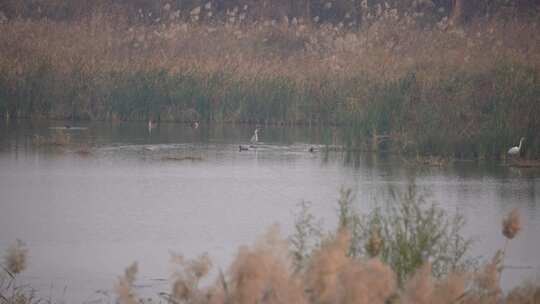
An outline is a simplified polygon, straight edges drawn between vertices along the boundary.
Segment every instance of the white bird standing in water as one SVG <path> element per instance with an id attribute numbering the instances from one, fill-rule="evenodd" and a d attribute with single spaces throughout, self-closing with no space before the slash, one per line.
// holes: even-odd
<path id="1" fill-rule="evenodd" d="M 525 138 L 521 137 L 523 138 L 520 139 L 519 146 L 515 146 L 511 148 L 508 150 L 508 154 L 513 156 L 515 155 L 519 155 L 520 151 L 521 151 L 522 143 L 523 142 Z"/>
<path id="2" fill-rule="evenodd" d="M 254 132 L 253 136 L 251 138 L 251 143 L 253 143 L 254 144 L 258 142 L 258 129 L 255 129 Z"/>
<path id="3" fill-rule="evenodd" d="M 148 129 L 151 134 L 152 129 L 156 127 L 156 122 L 150 119 L 148 122 Z"/>

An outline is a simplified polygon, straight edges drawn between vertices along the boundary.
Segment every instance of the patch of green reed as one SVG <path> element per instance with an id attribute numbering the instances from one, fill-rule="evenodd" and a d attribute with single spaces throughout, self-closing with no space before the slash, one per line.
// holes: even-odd
<path id="1" fill-rule="evenodd" d="M 121 75 L 115 75 L 114 82 L 114 86 L 111 90 L 107 103 L 109 109 L 119 117 L 123 119 L 144 120 L 155 116 L 159 111 L 160 105 L 168 103 L 167 92 L 161 88 L 166 85 L 169 79 L 164 71 L 136 71 L 138 72 Z"/>
<path id="2" fill-rule="evenodd" d="M 417 79 L 412 72 L 397 80 L 379 82 L 363 78 L 357 78 L 356 87 L 365 87 L 351 94 L 347 103 L 348 112 L 343 114 L 344 121 L 352 127 L 347 130 L 345 137 L 349 146 L 356 147 L 366 144 L 366 139 L 384 135 L 390 136 L 392 143 L 389 148 L 405 153 L 424 155 L 436 155 L 461 158 L 503 158 L 509 147 L 516 144 L 522 136 L 528 139 L 526 154 L 532 157 L 539 155 L 539 143 L 534 134 L 540 128 L 538 98 L 540 91 L 539 71 L 519 64 L 502 63 L 492 68 L 482 71 L 457 71 L 428 84 Z"/>
<path id="3" fill-rule="evenodd" d="M 13 108 L 15 113 L 25 113 L 25 116 L 35 113 L 46 113 L 51 110 L 57 96 L 57 90 L 55 90 L 56 79 L 52 72 L 52 67 L 47 60 L 40 60 L 38 63 L 30 67 L 22 76 L 11 83 L 10 91 L 12 92 L 11 97 L 8 101 L 8 108 Z"/>
<path id="4" fill-rule="evenodd" d="M 415 74 L 411 73 L 403 77 L 396 80 L 385 81 L 381 82 L 362 77 L 355 78 L 355 81 L 349 81 L 346 85 L 345 92 L 354 92 L 351 96 L 347 97 L 347 111 L 343 116 L 347 118 L 346 123 L 350 124 L 351 128 L 348 132 L 348 137 L 355 137 L 372 138 L 376 141 L 378 136 L 407 132 L 407 130 L 410 126 L 409 118 L 415 96 L 418 92 Z M 357 147 L 366 144 L 365 140 L 363 141 L 357 141 L 349 139 L 349 144 Z M 363 88 L 360 90 L 355 88 Z"/>
<path id="5" fill-rule="evenodd" d="M 11 115 L 10 112 L 10 100 L 13 100 L 12 94 L 7 77 L 4 73 L 0 73 L 0 113 L 2 114 L 2 118 L 8 117 Z"/>
<path id="6" fill-rule="evenodd" d="M 461 230 L 465 223 L 464 216 L 458 213 L 451 215 L 429 200 L 428 192 L 419 190 L 413 181 L 406 189 L 388 189 L 387 201 L 366 214 L 359 213 L 355 206 L 356 199 L 350 189 L 341 189 L 338 205 L 338 230 L 345 229 L 350 232 L 350 241 L 348 251 L 348 255 L 352 257 L 378 257 L 392 268 L 397 277 L 398 282 L 401 286 L 414 272 L 426 262 L 430 261 L 433 275 L 439 277 L 476 267 L 478 260 L 469 256 L 472 240 L 463 237 Z M 299 210 L 295 223 L 295 233 L 291 238 L 291 249 L 295 258 L 295 267 L 303 270 L 313 251 L 324 241 L 319 222 L 313 216 L 309 210 L 309 203 L 302 202 L 299 206 Z"/>
<path id="7" fill-rule="evenodd" d="M 310 123 L 333 124 L 343 123 L 345 121 L 341 114 L 345 112 L 344 110 L 347 94 L 348 96 L 347 82 L 339 77 L 334 78 L 329 75 L 322 75 L 309 79 L 304 85 L 301 100 L 301 112 L 306 113 L 306 117 Z"/>
<path id="8" fill-rule="evenodd" d="M 80 119 L 105 119 L 116 117 L 126 120 L 145 120 L 150 118 L 172 121 L 188 121 L 198 119 L 220 122 L 332 124 L 346 125 L 345 140 L 350 147 L 357 148 L 371 143 L 375 149 L 387 150 L 391 149 L 404 153 L 465 158 L 502 158 L 509 147 L 516 144 L 520 137 L 525 137 L 525 155 L 536 158 L 540 153 L 540 142 L 536 135 L 540 127 L 540 73 L 534 68 L 506 61 L 487 69 L 477 71 L 461 69 L 428 81 L 417 76 L 421 71 L 413 69 L 395 79 L 378 79 L 360 72 L 342 76 L 312 75 L 301 80 L 278 74 L 265 74 L 249 77 L 219 70 L 203 72 L 193 68 L 174 72 L 162 68 L 150 69 L 130 69 L 114 71 L 88 70 L 82 63 L 76 64 L 67 72 L 61 72 L 45 58 L 36 58 L 17 78 L 9 77 L 7 71 L 0 78 L 0 110 L 3 116 L 8 112 L 11 116 Z"/>
<path id="9" fill-rule="evenodd" d="M 528 146 L 529 153 L 538 155 L 538 150 L 534 143 L 535 138 L 529 130 L 537 130 L 540 125 L 536 118 L 539 113 L 536 105 L 540 88 L 540 83 L 538 79 L 538 72 L 521 65 L 503 63 L 491 69 L 483 72 L 463 75 L 459 78 L 448 78 L 442 81 L 438 90 L 445 93 L 444 99 L 436 104 L 437 108 L 430 112 L 439 117 L 437 128 L 424 128 L 429 135 L 427 140 L 422 142 L 422 137 L 418 136 L 425 152 L 441 152 L 425 145 L 439 133 L 444 143 L 439 142 L 435 146 L 446 147 L 449 156 L 466 157 L 495 158 L 504 157 L 507 149 L 523 136 L 528 137 L 532 144 Z"/>
<path id="10" fill-rule="evenodd" d="M 224 102 L 232 101 L 236 104 L 236 108 L 228 108 L 228 111 L 224 111 L 224 115 L 236 117 L 236 120 L 243 122 L 272 123 L 288 121 L 290 117 L 289 110 L 294 107 L 296 97 L 298 93 L 295 84 L 287 78 L 278 76 L 276 77 L 258 77 L 251 79 L 244 79 L 233 81 L 230 91 L 225 92 L 224 97 Z"/>
<path id="11" fill-rule="evenodd" d="M 149 117 L 179 121 L 197 119 L 212 121 L 221 121 L 269 123 L 288 120 L 292 115 L 291 105 L 298 94 L 294 83 L 283 77 L 265 77 L 250 79 L 238 79 L 229 74 L 218 72 L 210 74 L 204 74 L 190 71 L 171 74 L 164 71 L 147 71 L 124 75 L 114 75 L 114 84 L 106 102 L 110 111 L 123 119 L 145 119 Z"/>

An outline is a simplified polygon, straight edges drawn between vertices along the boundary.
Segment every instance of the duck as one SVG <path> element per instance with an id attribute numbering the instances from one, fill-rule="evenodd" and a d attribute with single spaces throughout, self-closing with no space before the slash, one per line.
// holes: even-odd
<path id="1" fill-rule="evenodd" d="M 240 152 L 244 151 L 248 151 L 250 149 L 246 146 L 239 145 L 239 150 Z"/>

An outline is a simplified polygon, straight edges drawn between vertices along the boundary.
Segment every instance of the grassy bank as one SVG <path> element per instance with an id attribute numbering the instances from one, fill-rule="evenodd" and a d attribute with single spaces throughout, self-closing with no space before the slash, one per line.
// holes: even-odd
<path id="1" fill-rule="evenodd" d="M 202 22 L 197 18 L 181 19 L 173 12 L 163 11 L 163 21 L 152 23 L 133 23 L 119 15 L 97 11 L 76 20 L 60 21 L 15 18 L 3 21 L 0 26 L 0 112 L 4 118 L 30 118 L 121 121 L 154 119 L 164 121 L 207 121 L 285 124 L 340 124 L 350 126 L 349 143 L 356 148 L 369 145 L 365 138 L 380 139 L 390 138 L 394 150 L 412 154 L 475 158 L 498 158 L 521 137 L 526 137 L 525 154 L 532 158 L 540 157 L 540 141 L 536 135 L 540 129 L 540 51 L 537 15 L 526 19 L 496 17 L 474 20 L 462 27 L 449 26 L 447 18 L 427 25 L 412 17 L 388 7 L 375 20 L 356 28 L 300 21 L 246 21 L 240 17 L 250 12 L 230 12 L 228 19 Z M 387 142 L 380 140 L 380 144 L 369 147 L 385 150 Z M 204 7 L 198 14 L 206 14 Z"/>

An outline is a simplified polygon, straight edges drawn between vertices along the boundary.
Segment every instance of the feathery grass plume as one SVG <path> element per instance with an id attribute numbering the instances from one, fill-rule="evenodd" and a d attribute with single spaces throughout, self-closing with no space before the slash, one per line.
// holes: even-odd
<path id="1" fill-rule="evenodd" d="M 411 304 L 425 304 L 438 303 L 445 304 L 466 303 L 470 304 L 491 303 L 493 302 L 485 302 L 485 291 L 481 288 L 477 287 L 473 290 L 469 289 L 472 283 L 471 279 L 473 275 L 467 272 L 451 273 L 440 279 L 433 277 L 431 267 L 431 263 L 427 262 L 422 265 L 404 284 L 403 290 L 401 290 L 398 303 Z"/>
<path id="2" fill-rule="evenodd" d="M 229 270 L 230 283 L 226 284 L 230 287 L 230 298 L 233 303 L 243 304 L 260 303 L 306 303 L 302 283 L 298 278 L 293 275 L 293 268 L 287 248 L 287 242 L 279 237 L 279 232 L 275 226 L 252 248 L 245 246 L 241 247 Z"/>
<path id="3" fill-rule="evenodd" d="M 180 269 L 175 270 L 172 277 L 173 281 L 172 286 L 172 291 L 169 299 L 175 302 L 182 302 L 197 303 L 201 301 L 204 296 L 204 292 L 200 290 L 198 285 L 201 279 L 208 274 L 212 265 L 210 258 L 206 253 L 194 259 L 190 260 L 185 259 L 182 255 L 172 254 L 171 261 L 176 265 L 180 266 Z"/>
<path id="4" fill-rule="evenodd" d="M 229 283 L 228 283 L 222 270 L 220 268 L 218 280 L 215 285 L 211 287 L 208 291 L 207 300 L 207 304 L 227 304 L 232 303 L 229 287 Z"/>
<path id="5" fill-rule="evenodd" d="M 380 228 L 376 227 L 375 227 L 371 229 L 371 233 L 369 238 L 365 246 L 365 250 L 367 254 L 371 257 L 375 257 L 379 255 L 381 252 L 383 248 L 384 244 L 384 240 L 381 238 L 380 233 Z"/>
<path id="6" fill-rule="evenodd" d="M 396 278 L 394 273 L 389 266 L 385 264 L 378 258 L 374 258 L 366 261 L 355 260 L 350 263 L 339 276 L 340 287 L 339 288 L 339 303 L 346 304 L 385 304 L 395 292 L 397 287 Z"/>
<path id="7" fill-rule="evenodd" d="M 429 304 L 437 302 L 434 296 L 435 285 L 433 281 L 431 270 L 431 263 L 427 262 L 417 269 L 413 276 L 406 282 L 403 290 L 403 294 L 401 298 L 403 304 Z"/>
<path id="8" fill-rule="evenodd" d="M 504 236 L 508 239 L 512 239 L 518 234 L 521 229 L 521 223 L 519 209 L 515 208 L 503 219 L 502 226 L 502 232 Z"/>
<path id="9" fill-rule="evenodd" d="M 13 245 L 8 248 L 4 257 L 5 266 L 7 271 L 12 275 L 16 275 L 25 270 L 27 262 L 27 253 L 28 251 L 24 244 L 21 240 L 17 240 Z"/>
<path id="10" fill-rule="evenodd" d="M 534 284 L 531 282 L 526 282 L 521 285 L 514 288 L 509 292 L 505 299 L 505 304 L 535 304 L 540 303 L 540 284 Z"/>
<path id="11" fill-rule="evenodd" d="M 465 297 L 467 291 L 467 287 L 469 286 L 471 277 L 471 273 L 461 272 L 455 272 L 449 274 L 445 277 L 441 279 L 437 282 L 435 288 L 433 295 L 433 299 L 437 300 L 438 303 L 445 304 L 452 304 L 459 303 L 459 301 Z"/>
<path id="12" fill-rule="evenodd" d="M 311 293 L 311 300 L 315 299 L 323 303 L 335 303 L 339 298 L 340 293 L 339 288 L 339 276 L 350 263 L 350 259 L 347 255 L 350 241 L 350 234 L 345 228 L 338 231 L 337 235 L 329 237 L 329 239 L 324 240 L 320 247 L 313 254 L 306 275 L 306 283 Z"/>
<path id="13" fill-rule="evenodd" d="M 475 283 L 476 287 L 471 297 L 467 297 L 478 300 L 480 299 L 482 300 L 493 301 L 490 303 L 495 303 L 501 298 L 502 292 L 500 285 L 500 277 L 502 270 L 502 261 L 504 253 L 499 249 L 492 258 L 490 262 L 486 263 L 483 268 L 475 274 Z"/>
<path id="14" fill-rule="evenodd" d="M 7 249 L 4 258 L 4 264 L 0 264 L 0 303 L 11 304 L 30 304 L 43 302 L 41 301 L 43 300 L 36 297 L 36 290 L 26 284 L 22 285 L 16 283 L 17 275 L 25 270 L 27 261 L 27 249 L 21 240 L 17 240 L 14 244 Z"/>
<path id="15" fill-rule="evenodd" d="M 137 275 L 138 269 L 137 262 L 134 262 L 126 269 L 124 275 L 119 278 L 114 288 L 114 290 L 118 298 L 118 302 L 121 304 L 135 304 L 140 303 L 133 289 L 133 284 L 136 278 L 136 273 Z"/>

